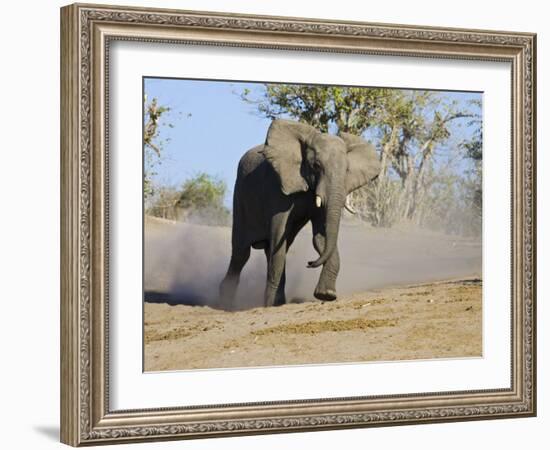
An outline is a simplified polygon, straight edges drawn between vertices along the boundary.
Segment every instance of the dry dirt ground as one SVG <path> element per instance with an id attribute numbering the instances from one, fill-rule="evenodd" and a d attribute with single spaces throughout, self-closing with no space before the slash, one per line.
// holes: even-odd
<path id="1" fill-rule="evenodd" d="M 479 357 L 482 353 L 482 311 L 481 280 L 474 278 L 409 286 L 381 289 L 347 296 L 334 302 L 309 302 L 265 309 L 261 308 L 230 312 L 203 306 L 174 305 L 145 303 L 145 370 L 150 371 L 305 364 L 422 359 L 457 357 Z"/>
<path id="2" fill-rule="evenodd" d="M 230 228 L 177 224 L 146 217 L 144 249 L 144 370 L 151 371 L 305 364 L 463 357 L 480 357 L 482 350 L 482 278 L 481 242 L 418 230 L 369 228 L 349 221 L 342 223 L 339 241 L 341 268 L 337 286 L 339 297 L 335 302 L 321 302 L 312 298 L 319 271 L 305 268 L 306 262 L 316 257 L 311 242 L 311 230 L 303 229 L 287 257 L 287 306 L 261 308 L 266 271 L 263 251 L 255 251 L 242 274 L 238 297 L 232 305 L 219 304 L 218 285 L 226 270 L 230 252 Z"/>

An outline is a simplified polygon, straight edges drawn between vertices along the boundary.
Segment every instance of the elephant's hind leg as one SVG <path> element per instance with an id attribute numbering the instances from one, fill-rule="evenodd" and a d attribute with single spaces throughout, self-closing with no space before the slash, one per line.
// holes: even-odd
<path id="1" fill-rule="evenodd" d="M 220 300 L 223 305 L 233 306 L 234 299 L 236 294 L 241 272 L 244 266 L 249 259 L 251 250 L 249 246 L 239 249 L 233 249 L 231 258 L 227 272 L 220 285 Z"/>
<path id="2" fill-rule="evenodd" d="M 284 292 L 285 276 L 285 269 L 287 245 L 287 238 L 285 234 L 287 222 L 287 214 L 281 214 L 273 217 L 270 228 L 271 228 L 269 243 L 269 247 L 266 251 L 267 261 L 267 278 L 264 299 L 266 307 L 273 306 L 281 302 L 285 302 Z"/>
<path id="3" fill-rule="evenodd" d="M 285 290 L 286 280 L 286 267 L 282 267 L 282 272 L 279 283 L 276 289 L 275 296 L 273 302 L 273 306 L 280 306 L 286 304 Z M 270 254 L 269 247 L 266 247 L 264 250 L 268 267 L 268 278 L 269 276 Z M 266 286 L 266 303 L 271 302 L 272 293 L 267 291 L 270 289 Z"/>

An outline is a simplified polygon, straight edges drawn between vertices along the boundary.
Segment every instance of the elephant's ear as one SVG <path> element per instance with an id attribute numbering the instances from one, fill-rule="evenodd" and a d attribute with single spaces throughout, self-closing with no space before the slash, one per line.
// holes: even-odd
<path id="1" fill-rule="evenodd" d="M 287 195 L 299 192 L 307 191 L 310 188 L 301 173 L 303 158 L 303 147 L 307 144 L 308 136 L 316 131 L 314 128 L 307 125 L 285 120 L 278 119 L 273 121 L 268 131 L 263 153 L 265 157 L 280 178 L 282 192 Z"/>
<path id="2" fill-rule="evenodd" d="M 361 187 L 378 176 L 381 168 L 380 162 L 374 146 L 360 137 L 343 132 L 338 135 L 345 141 L 347 148 L 348 170 L 346 178 L 346 188 L 349 193 Z"/>

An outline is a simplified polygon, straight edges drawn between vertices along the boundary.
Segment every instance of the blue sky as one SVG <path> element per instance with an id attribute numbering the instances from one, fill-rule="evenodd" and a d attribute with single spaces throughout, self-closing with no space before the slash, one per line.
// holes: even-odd
<path id="1" fill-rule="evenodd" d="M 172 108 L 160 128 L 160 137 L 164 141 L 163 148 L 162 163 L 155 168 L 157 174 L 153 179 L 160 184 L 179 186 L 187 179 L 200 172 L 206 172 L 224 179 L 228 186 L 228 193 L 225 203 L 230 204 L 238 161 L 244 152 L 254 146 L 264 142 L 270 120 L 258 116 L 255 107 L 242 101 L 238 94 L 246 88 L 252 91 L 253 96 L 262 92 L 263 84 L 256 83 L 150 78 L 144 78 L 144 91 L 148 99 L 157 98 L 159 104 Z M 445 96 L 464 104 L 474 98 L 479 99 L 481 94 L 446 92 Z M 468 130 L 463 126 L 459 133 L 468 135 Z"/>

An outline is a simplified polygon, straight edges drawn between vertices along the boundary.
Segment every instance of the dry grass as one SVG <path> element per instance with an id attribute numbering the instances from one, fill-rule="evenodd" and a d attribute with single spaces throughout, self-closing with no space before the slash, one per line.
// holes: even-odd
<path id="1" fill-rule="evenodd" d="M 333 332 L 370 329 L 370 328 L 389 327 L 393 327 L 397 325 L 397 320 L 378 319 L 371 320 L 363 318 L 356 318 L 345 320 L 327 320 L 319 322 L 291 323 L 276 326 L 253 331 L 251 334 L 255 336 L 262 336 L 270 334 L 279 334 L 283 333 L 298 334 L 314 334 L 326 332 Z"/>

